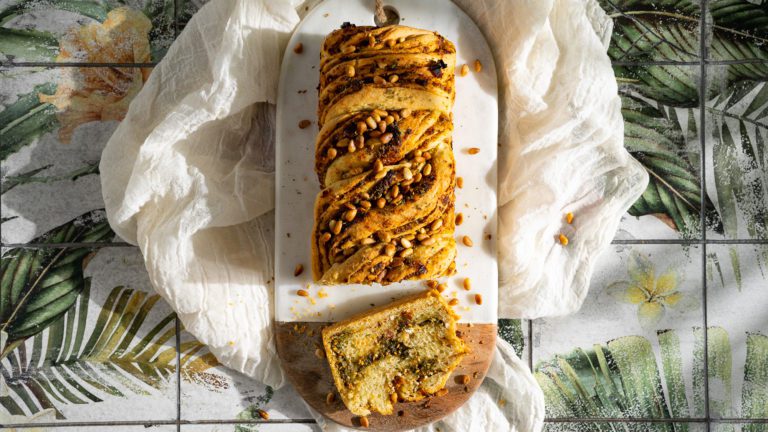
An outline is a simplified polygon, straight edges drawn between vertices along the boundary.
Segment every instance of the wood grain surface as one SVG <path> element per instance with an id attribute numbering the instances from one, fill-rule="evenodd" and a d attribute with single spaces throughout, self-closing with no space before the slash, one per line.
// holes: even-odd
<path id="1" fill-rule="evenodd" d="M 367 416 L 369 426 L 364 430 L 373 431 L 402 431 L 425 425 L 445 417 L 465 403 L 483 381 L 493 356 L 497 331 L 496 324 L 458 324 L 457 328 L 460 336 L 471 350 L 465 357 L 449 379 L 446 388 L 449 392 L 442 396 L 429 397 L 417 402 L 404 402 L 395 404 L 395 414 L 387 416 L 372 414 Z M 285 373 L 298 392 L 311 407 L 326 417 L 347 427 L 362 429 L 359 417 L 347 410 L 336 390 L 332 379 L 331 372 L 322 349 L 321 328 L 331 323 L 293 322 L 276 322 L 276 345 Z M 462 384 L 458 378 L 463 375 L 467 375 L 472 378 L 467 385 Z M 329 392 L 333 393 L 334 401 L 327 404 L 327 396 Z"/>

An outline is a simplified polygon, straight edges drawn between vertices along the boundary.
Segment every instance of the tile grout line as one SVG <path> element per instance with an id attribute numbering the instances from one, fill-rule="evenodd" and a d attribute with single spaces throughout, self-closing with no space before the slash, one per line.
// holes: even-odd
<path id="1" fill-rule="evenodd" d="M 181 428 L 181 347 L 180 349 L 181 339 L 180 335 L 181 327 L 179 320 L 178 314 L 175 314 L 175 320 L 174 318 L 175 328 L 176 360 L 177 365 L 176 370 L 176 420 L 177 432 L 180 432 Z"/>
<path id="2" fill-rule="evenodd" d="M 708 56 L 707 41 L 707 17 L 708 9 L 707 0 L 700 0 L 700 17 L 699 21 L 700 29 L 699 58 L 700 62 L 699 95 L 699 114 L 700 132 L 699 136 L 700 150 L 700 204 L 701 256 L 703 327 L 703 345 L 704 395 L 704 412 L 706 420 L 706 431 L 711 432 L 711 418 L 709 398 L 708 328 L 707 302 L 707 274 L 706 270 L 707 252 L 706 200 L 706 139 L 707 131 L 706 122 L 707 66 L 706 60 Z"/>
<path id="3" fill-rule="evenodd" d="M 533 373 L 533 348 L 534 350 L 533 343 L 533 320 L 528 318 L 528 338 L 527 336 L 529 346 L 528 353 L 528 363 L 530 371 Z"/>

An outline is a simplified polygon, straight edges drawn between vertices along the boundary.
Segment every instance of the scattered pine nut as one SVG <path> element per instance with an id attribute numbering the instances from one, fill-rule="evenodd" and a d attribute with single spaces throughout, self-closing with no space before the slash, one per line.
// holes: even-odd
<path id="1" fill-rule="evenodd" d="M 567 246 L 569 242 L 569 239 L 563 234 L 559 234 L 559 241 L 563 246 Z"/>
<path id="2" fill-rule="evenodd" d="M 301 54 L 303 51 L 303 44 L 301 43 L 299 43 L 294 47 L 293 52 L 297 54 Z"/>
<path id="3" fill-rule="evenodd" d="M 464 180 L 463 177 L 456 177 L 457 187 L 462 188 L 463 188 L 464 184 Z"/>
<path id="4" fill-rule="evenodd" d="M 396 402 L 397 404 L 398 398 L 397 393 L 391 393 L 390 396 L 390 402 L 394 405 Z"/>
<path id="5" fill-rule="evenodd" d="M 335 401 L 335 396 L 333 392 L 328 392 L 328 394 L 326 396 L 326 404 L 330 405 L 331 404 Z"/>
<path id="6" fill-rule="evenodd" d="M 298 127 L 301 129 L 304 129 L 311 125 L 313 123 L 309 120 L 308 120 L 304 119 L 306 120 L 302 120 L 298 123 Z"/>
<path id="7" fill-rule="evenodd" d="M 566 221 L 569 225 L 570 224 L 573 222 L 574 216 L 572 212 L 568 212 L 566 215 Z"/>
<path id="8" fill-rule="evenodd" d="M 474 62 L 474 68 L 475 72 L 479 72 L 478 73 L 482 71 L 482 64 L 479 59 L 476 59 Z"/>
<path id="9" fill-rule="evenodd" d="M 269 414 L 265 411 L 261 409 L 257 409 L 257 412 L 260 417 L 264 420 L 268 420 L 269 418 Z"/>
<path id="10" fill-rule="evenodd" d="M 391 75 L 389 78 L 389 82 L 391 83 L 395 83 L 397 82 L 399 78 L 398 75 L 394 74 L 396 75 Z"/>
<path id="11" fill-rule="evenodd" d="M 458 377 L 461 384 L 463 385 L 467 385 L 470 383 L 471 379 L 469 375 L 461 375 Z"/>
<path id="12" fill-rule="evenodd" d="M 309 295 L 309 294 L 306 290 L 302 289 L 299 289 L 296 294 L 302 297 L 308 297 Z"/>
<path id="13" fill-rule="evenodd" d="M 468 153 L 471 155 L 474 155 L 479 153 L 480 151 L 480 149 L 476 147 L 472 147 L 468 149 Z"/>
<path id="14" fill-rule="evenodd" d="M 337 155 L 337 150 L 334 148 L 329 148 L 327 151 L 327 157 L 330 159 L 334 159 Z"/>
<path id="15" fill-rule="evenodd" d="M 448 389 L 444 388 L 439 390 L 434 394 L 439 397 L 446 395 L 448 393 Z"/>
<path id="16" fill-rule="evenodd" d="M 469 72 L 469 66 L 466 64 L 465 64 L 461 66 L 460 71 L 460 76 L 466 76 Z"/>
<path id="17" fill-rule="evenodd" d="M 479 294 L 475 294 L 474 298 L 477 305 L 482 305 L 482 295 L 478 293 Z"/>
<path id="18" fill-rule="evenodd" d="M 294 270 L 294 276 L 297 277 L 303 273 L 304 267 L 302 264 L 297 264 Z"/>
<path id="19" fill-rule="evenodd" d="M 439 283 L 435 280 L 427 280 L 426 283 L 428 287 L 433 289 L 437 288 L 438 284 Z"/>
<path id="20" fill-rule="evenodd" d="M 354 66 L 350 65 L 351 66 L 348 66 L 346 71 L 347 75 L 347 76 L 351 78 L 355 76 L 355 70 Z"/>
<path id="21" fill-rule="evenodd" d="M 468 291 L 471 290 L 471 282 L 470 278 L 465 278 L 463 281 L 463 286 L 464 290 Z"/>
<path id="22" fill-rule="evenodd" d="M 366 416 L 359 416 L 360 426 L 364 428 L 368 428 L 370 424 L 369 421 Z"/>
<path id="23" fill-rule="evenodd" d="M 454 298 L 447 303 L 451 306 L 454 306 L 458 304 L 459 303 L 458 299 Z"/>
<path id="24" fill-rule="evenodd" d="M 319 348 L 318 347 L 315 351 L 315 355 L 318 359 L 322 359 L 325 358 L 325 354 L 323 350 Z"/>
<path id="25" fill-rule="evenodd" d="M 443 292 L 447 289 L 447 284 L 443 283 L 441 283 L 437 285 L 437 288 L 438 292 L 442 293 Z"/>
<path id="26" fill-rule="evenodd" d="M 470 247 L 474 246 L 473 245 L 473 242 L 470 237 L 466 236 L 463 236 L 462 238 L 462 242 L 465 246 Z"/>
<path id="27" fill-rule="evenodd" d="M 379 198 L 376 204 L 378 208 L 383 208 L 386 204 L 386 200 L 383 198 Z"/>
<path id="28" fill-rule="evenodd" d="M 455 225 L 459 226 L 460 225 L 463 223 L 464 219 L 464 217 L 463 213 L 459 212 L 461 213 L 457 213 L 455 219 Z"/>

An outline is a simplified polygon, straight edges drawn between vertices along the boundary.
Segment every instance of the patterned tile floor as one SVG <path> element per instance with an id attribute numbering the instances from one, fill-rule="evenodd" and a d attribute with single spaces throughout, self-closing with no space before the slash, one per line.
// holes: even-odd
<path id="1" fill-rule="evenodd" d="M 650 186 L 624 217 L 612 247 L 598 258 L 590 293 L 581 311 L 571 316 L 532 321 L 502 320 L 500 333 L 529 361 L 547 397 L 547 431 L 768 431 L 768 67 L 768 2 L 757 0 L 599 0 L 615 23 L 610 51 L 624 104 L 626 146 L 651 174 Z M 180 328 L 173 313 L 151 290 L 138 250 L 116 238 L 105 222 L 98 173 L 99 154 L 135 94 L 178 33 L 205 0 L 139 0 L 131 1 L 9 0 L 0 4 L 0 157 L 2 274 L 0 278 L 0 329 L 7 334 L 0 345 L 0 426 L 6 430 L 95 431 L 174 431 L 318 431 L 291 388 L 272 390 L 220 366 L 204 346 Z M 267 422 L 258 417 L 258 408 L 271 414 Z"/>

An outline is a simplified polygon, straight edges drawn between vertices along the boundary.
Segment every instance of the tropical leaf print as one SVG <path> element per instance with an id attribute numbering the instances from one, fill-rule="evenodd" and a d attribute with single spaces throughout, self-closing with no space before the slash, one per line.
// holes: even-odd
<path id="1" fill-rule="evenodd" d="M 0 357 L 4 357 L 27 338 L 36 334 L 61 318 L 74 303 L 86 284 L 83 269 L 94 252 L 90 247 L 62 247 L 60 248 L 13 248 L 3 255 L 0 261 L 2 276 L 0 280 L 0 331 L 7 333 L 8 341 Z M 85 214 L 31 241 L 37 244 L 81 243 L 101 242 L 110 240 L 114 235 L 101 211 L 94 211 Z"/>
<path id="2" fill-rule="evenodd" d="M 177 360 L 175 345 L 176 326 L 174 313 L 169 313 L 154 324 L 147 321 L 148 315 L 160 300 L 160 296 L 124 287 L 113 288 L 98 314 L 92 329 L 86 336 L 86 328 L 90 326 L 88 309 L 90 289 L 87 283 L 76 304 L 44 332 L 33 337 L 31 354 L 27 343 L 19 345 L 0 363 L 0 368 L 10 393 L 0 399 L 3 405 L 12 415 L 31 414 L 43 409 L 54 408 L 61 419 L 60 406 L 68 404 L 82 404 L 98 402 L 109 396 L 121 397 L 130 394 L 149 394 L 153 389 L 158 390 L 165 388 L 176 372 Z M 180 358 L 182 375 L 192 377 L 219 363 L 193 355 L 204 346 L 195 341 L 182 344 Z"/>
<path id="3" fill-rule="evenodd" d="M 511 344 L 517 355 L 519 357 L 523 356 L 523 350 L 525 345 L 522 328 L 521 321 L 520 319 L 498 319 L 498 334 L 502 339 Z"/>
<path id="4" fill-rule="evenodd" d="M 33 92 L 19 97 L 17 101 L 0 112 L 0 160 L 4 160 L 9 156 L 35 140 L 42 135 L 55 129 L 59 124 L 55 114 L 55 108 L 52 104 L 40 102 L 39 94 L 51 95 L 55 93 L 57 86 L 51 82 L 35 87 Z"/>
<path id="5" fill-rule="evenodd" d="M 578 348 L 571 352 L 537 364 L 535 376 L 545 394 L 547 417 L 610 418 L 651 418 L 655 419 L 688 418 L 692 412 L 704 412 L 702 357 L 703 353 L 703 331 L 694 328 L 696 340 L 693 355 L 696 359 L 692 394 L 687 394 L 684 383 L 680 340 L 675 330 L 665 330 L 657 332 L 659 353 L 655 353 L 651 341 L 642 336 L 626 336 L 601 344 L 597 344 L 588 350 Z M 768 398 L 768 371 L 766 364 L 768 349 L 768 336 L 752 332 L 747 340 L 742 397 L 742 409 L 747 418 L 765 418 Z M 710 327 L 708 331 L 709 347 L 709 385 L 723 385 L 727 393 L 709 402 L 715 409 L 725 415 L 731 411 L 730 399 L 732 350 L 727 332 L 719 327 Z M 686 424 L 669 424 L 659 423 L 651 425 L 626 425 L 630 431 L 688 431 Z M 602 430 L 596 422 L 591 430 Z"/>

